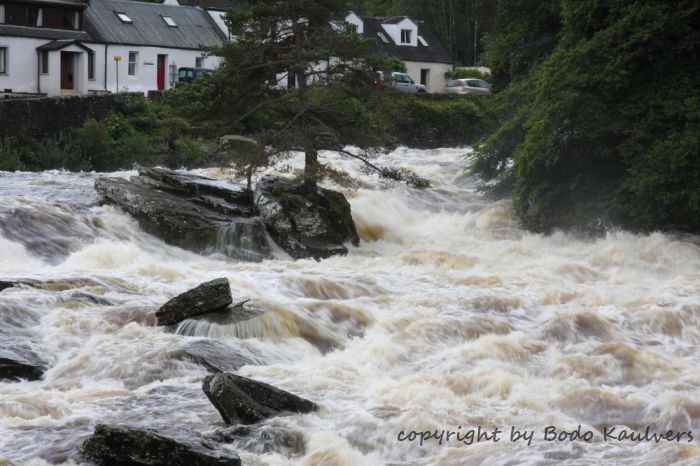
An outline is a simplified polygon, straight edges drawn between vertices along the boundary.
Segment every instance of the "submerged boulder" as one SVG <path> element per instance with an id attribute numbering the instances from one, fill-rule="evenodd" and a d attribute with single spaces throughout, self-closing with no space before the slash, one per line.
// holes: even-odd
<path id="1" fill-rule="evenodd" d="M 44 363 L 37 358 L 26 355 L 21 355 L 7 348 L 0 348 L 0 380 L 37 380 L 41 378 L 44 372 Z"/>
<path id="2" fill-rule="evenodd" d="M 267 418 L 275 416 L 285 412 L 306 413 L 318 409 L 316 404 L 293 394 L 264 383 L 230 373 L 223 373 L 206 376 L 203 383 L 203 390 L 227 424 L 238 422 L 245 424 L 251 424 Z"/>
<path id="3" fill-rule="evenodd" d="M 220 278 L 202 284 L 171 299 L 160 308 L 156 313 L 158 325 L 170 325 L 175 324 L 189 317 L 200 314 L 216 311 L 223 310 L 233 302 L 229 282 L 227 278 Z"/>
<path id="4" fill-rule="evenodd" d="M 241 466 L 240 456 L 232 452 L 218 452 L 205 444 L 198 444 L 188 445 L 159 434 L 155 431 L 139 429 L 122 426 L 97 425 L 93 435 L 82 444 L 82 453 L 85 458 L 105 466 Z"/>
<path id="5" fill-rule="evenodd" d="M 302 183 L 281 177 L 263 176 L 256 186 L 254 196 L 256 207 L 270 235 L 284 250 L 294 258 L 324 258 L 337 254 L 347 254 L 346 243 L 359 245 L 359 238 L 352 218 L 350 205 L 341 193 L 318 187 L 311 189 Z"/>
<path id="6" fill-rule="evenodd" d="M 242 187 L 218 180 L 156 168 L 139 169 L 139 176 L 134 176 L 129 180 L 101 177 L 96 180 L 95 189 L 108 203 L 115 204 L 134 217 L 145 231 L 158 237 L 167 243 L 200 253 L 218 252 L 242 260 L 259 261 L 269 257 L 271 251 L 265 235 L 265 228 L 259 218 L 253 218 L 248 192 Z"/>

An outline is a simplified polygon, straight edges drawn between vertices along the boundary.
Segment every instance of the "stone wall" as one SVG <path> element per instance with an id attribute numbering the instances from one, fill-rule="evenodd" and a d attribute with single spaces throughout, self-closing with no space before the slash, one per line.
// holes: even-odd
<path id="1" fill-rule="evenodd" d="M 0 138 L 18 136 L 26 136 L 41 140 L 55 135 L 66 129 L 80 127 L 86 120 L 93 118 L 98 120 L 106 117 L 118 107 L 119 102 L 126 94 L 102 94 L 98 95 L 67 97 L 43 97 L 20 99 L 0 99 Z"/>

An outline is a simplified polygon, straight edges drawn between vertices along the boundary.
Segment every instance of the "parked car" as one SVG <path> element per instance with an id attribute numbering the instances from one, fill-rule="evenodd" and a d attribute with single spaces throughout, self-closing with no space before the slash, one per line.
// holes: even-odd
<path id="1" fill-rule="evenodd" d="M 492 95 L 489 84 L 481 79 L 471 78 L 464 78 L 460 79 L 449 80 L 444 92 L 451 94 L 463 94 L 486 95 Z"/>
<path id="2" fill-rule="evenodd" d="M 390 73 L 390 77 L 388 82 L 385 81 L 384 72 L 378 71 L 376 74 L 376 79 L 378 84 L 388 86 L 404 92 L 417 93 L 423 93 L 427 92 L 426 86 L 421 84 L 416 84 L 409 75 L 405 73 L 395 72 Z"/>
<path id="3" fill-rule="evenodd" d="M 195 68 L 183 67 L 178 69 L 178 83 L 191 83 L 197 78 L 201 76 L 211 76 L 214 71 L 213 69 L 201 68 Z"/>

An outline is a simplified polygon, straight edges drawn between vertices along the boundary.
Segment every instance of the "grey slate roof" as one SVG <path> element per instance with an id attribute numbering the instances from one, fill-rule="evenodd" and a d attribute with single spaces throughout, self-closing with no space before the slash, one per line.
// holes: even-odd
<path id="1" fill-rule="evenodd" d="M 205 46 L 217 46 L 223 44 L 225 38 L 206 11 L 192 7 L 120 0 L 91 0 L 89 8 L 85 12 L 85 27 L 93 42 L 117 44 L 166 47 L 197 50 Z M 124 13 L 132 20 L 133 24 L 125 24 L 117 17 L 116 12 Z M 169 27 L 161 17 L 170 16 L 178 27 Z"/>
<path id="2" fill-rule="evenodd" d="M 51 39 L 73 39 L 83 41 L 89 41 L 90 39 L 89 35 L 83 31 L 67 30 L 59 29 L 41 28 L 0 24 L 0 36 L 24 37 L 28 38 Z"/>
<path id="3" fill-rule="evenodd" d="M 225 10 L 229 8 L 237 8 L 245 3 L 243 0 L 178 0 L 179 4 L 181 5 L 198 6 L 205 9 L 220 10 Z"/>
<path id="4" fill-rule="evenodd" d="M 405 61 L 427 62 L 438 63 L 452 64 L 453 61 L 449 53 L 440 42 L 426 23 L 422 21 L 414 21 L 418 27 L 418 34 L 424 38 L 428 45 L 424 47 L 419 41 L 417 47 L 396 45 L 380 24 L 390 24 L 395 21 L 397 23 L 406 17 L 393 17 L 389 18 L 377 17 L 361 17 L 363 24 L 363 35 L 375 40 L 375 49 L 378 52 L 397 57 Z M 385 43 L 378 36 L 377 32 L 381 32 L 390 43 Z"/>
<path id="5" fill-rule="evenodd" d="M 93 50 L 76 40 L 65 39 L 63 40 L 55 40 L 47 43 L 36 48 L 36 50 L 43 51 L 53 51 L 60 50 L 71 45 L 74 45 L 81 48 L 90 53 L 94 52 Z"/>

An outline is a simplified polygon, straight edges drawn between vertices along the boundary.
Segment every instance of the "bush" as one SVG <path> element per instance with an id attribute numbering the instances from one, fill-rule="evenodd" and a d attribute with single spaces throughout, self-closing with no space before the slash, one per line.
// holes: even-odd
<path id="1" fill-rule="evenodd" d="M 435 94 L 411 94 L 387 89 L 387 101 L 384 105 L 389 116 L 392 120 L 399 144 L 420 148 L 457 146 L 470 144 L 483 133 L 483 119 L 490 99 L 482 96 L 467 96 Z"/>

